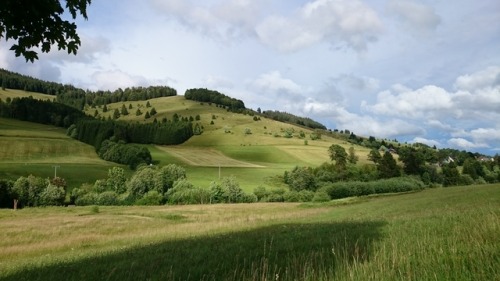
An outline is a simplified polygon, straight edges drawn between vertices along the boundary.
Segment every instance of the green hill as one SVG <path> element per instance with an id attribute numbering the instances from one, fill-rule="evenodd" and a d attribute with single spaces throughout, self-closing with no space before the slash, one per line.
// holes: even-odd
<path id="1" fill-rule="evenodd" d="M 103 113 L 103 106 L 92 107 L 86 106 L 84 111 L 89 115 L 111 119 L 116 109 L 121 111 L 124 106 L 130 114 L 121 116 L 117 119 L 128 122 L 159 122 L 163 119 L 186 118 L 203 128 L 203 133 L 192 137 L 182 145 L 168 146 L 147 145 L 157 165 L 172 163 L 181 165 L 187 170 L 189 179 L 193 184 L 207 188 L 210 182 L 225 176 L 235 176 L 244 190 L 250 191 L 259 186 L 275 187 L 283 184 L 279 177 L 286 171 L 296 166 L 317 165 L 329 160 L 327 150 L 331 144 L 339 144 L 348 149 L 352 144 L 327 136 L 314 140 L 310 137 L 315 133 L 312 129 L 280 122 L 260 116 L 230 112 L 214 104 L 198 102 L 186 99 L 182 96 L 173 96 L 140 101 L 117 102 L 106 105 L 107 111 Z M 45 176 L 51 175 L 56 165 L 64 165 L 60 172 L 67 171 L 66 175 L 62 174 L 74 188 L 84 182 L 92 182 L 105 176 L 108 168 L 115 164 L 103 161 L 97 157 L 93 148 L 66 136 L 64 129 L 8 119 L 2 119 L 0 138 L 2 143 L 0 167 L 3 167 L 0 177 L 4 177 L 14 179 L 22 175 L 31 174 Z M 2 99 L 31 96 L 41 99 L 54 97 L 47 95 L 8 89 L 0 92 Z M 360 146 L 354 146 L 362 164 L 367 162 L 368 149 Z M 149 119 L 144 118 L 147 112 L 154 108 L 157 113 Z M 77 175 L 80 173 L 89 174 L 84 177 Z M 137 110 L 142 111 L 141 115 L 136 115 Z M 84 164 L 84 168 L 77 168 Z"/>
<path id="2" fill-rule="evenodd" d="M 97 156 L 93 147 L 75 140 L 67 136 L 64 129 L 35 123 L 21 121 L 10 119 L 0 118 L 0 178 L 15 179 L 21 176 L 26 176 L 32 174 L 36 176 L 47 177 L 53 177 L 55 170 L 54 166 L 58 166 L 57 169 L 58 176 L 65 178 L 71 187 L 77 186 L 84 182 L 90 182 L 106 176 L 108 169 L 117 164 L 104 161 Z"/>
<path id="3" fill-rule="evenodd" d="M 250 191 L 260 185 L 271 187 L 282 183 L 276 181 L 276 176 L 281 176 L 284 172 L 296 166 L 317 165 L 330 160 L 327 151 L 329 146 L 335 143 L 344 146 L 347 150 L 352 144 L 331 137 L 325 136 L 317 140 L 312 140 L 310 135 L 316 133 L 308 128 L 276 121 L 260 116 L 258 121 L 254 120 L 255 115 L 235 113 L 212 104 L 187 100 L 182 96 L 176 96 L 152 99 L 145 101 L 119 102 L 106 105 L 108 111 L 104 112 L 102 106 L 94 108 L 86 106 L 85 111 L 88 115 L 95 115 L 99 117 L 112 118 L 115 109 L 120 111 L 124 105 L 130 113 L 117 119 L 129 122 L 153 122 L 155 118 L 158 122 L 165 118 L 172 120 L 175 114 L 178 118 L 190 118 L 203 127 L 203 133 L 192 137 L 182 145 L 168 146 L 148 146 L 154 159 L 161 165 L 172 163 L 179 164 L 185 167 L 190 181 L 199 186 L 207 186 L 211 181 L 219 179 L 219 170 L 221 176 L 235 176 L 245 190 Z M 354 146 L 361 163 L 366 163 L 369 149 L 359 146 Z M 158 113 L 151 118 L 145 119 L 145 113 L 151 111 L 152 107 Z M 139 116 L 135 114 L 138 109 L 143 113 Z M 200 120 L 196 122 L 196 115 Z"/>

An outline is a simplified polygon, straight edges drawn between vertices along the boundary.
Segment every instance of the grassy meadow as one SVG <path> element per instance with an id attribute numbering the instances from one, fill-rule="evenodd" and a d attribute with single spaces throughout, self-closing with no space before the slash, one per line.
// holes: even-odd
<path id="1" fill-rule="evenodd" d="M 3 90 L 0 87 L 0 100 L 1 98 L 4 102 L 8 98 L 12 98 L 10 99 L 16 98 L 29 97 L 31 96 L 38 99 L 45 100 L 54 100 L 56 97 L 52 95 L 48 95 L 39 93 L 32 92 L 20 90 L 11 89 L 7 89 Z"/>
<path id="2" fill-rule="evenodd" d="M 120 117 L 119 120 L 134 122 L 152 122 L 155 118 L 159 121 L 165 118 L 172 120 L 174 114 L 183 117 L 193 117 L 200 116 L 200 121 L 193 121 L 200 124 L 204 129 L 203 134 L 193 137 L 181 145 L 171 146 L 148 146 L 157 165 L 162 165 L 172 163 L 180 165 L 186 169 L 190 182 L 200 187 L 208 187 L 211 181 L 218 180 L 220 176 L 234 176 L 245 191 L 250 192 L 258 186 L 274 187 L 281 184 L 276 178 L 296 166 L 316 166 L 330 160 L 327 151 L 332 144 L 339 144 L 348 149 L 351 144 L 326 136 L 318 140 L 311 140 L 310 136 L 313 131 L 307 128 L 279 122 L 261 117 L 260 121 L 254 121 L 253 116 L 234 113 L 207 103 L 203 103 L 187 100 L 182 96 L 155 98 L 148 101 L 119 102 L 107 105 L 108 112 L 103 112 L 101 107 L 92 108 L 88 107 L 84 111 L 91 116 L 97 111 L 99 116 L 107 118 L 111 116 L 115 109 L 121 110 L 124 104 L 130 115 Z M 359 146 L 354 146 L 361 163 L 369 163 L 367 157 L 369 149 Z M 154 107 L 158 113 L 153 117 L 145 120 L 144 113 Z M 293 131 L 293 138 L 288 138 L 283 137 L 285 130 Z M 142 111 L 142 115 L 136 117 L 135 113 L 138 108 Z M 300 132 L 304 132 L 305 138 L 300 138 Z M 245 134 L 246 129 L 250 130 L 251 134 Z M 151 104 L 151 108 L 146 107 L 147 102 Z M 131 104 L 133 109 L 128 109 Z"/>
<path id="3" fill-rule="evenodd" d="M 0 118 L 0 178 L 14 180 L 22 176 L 27 176 L 31 174 L 40 177 L 53 177 L 55 171 L 54 166 L 59 166 L 57 170 L 57 175 L 66 179 L 70 187 L 78 186 L 85 182 L 92 182 L 98 179 L 106 177 L 108 168 L 119 165 L 104 161 L 98 157 L 93 147 L 75 140 L 67 136 L 64 129 L 45 125 L 11 119 Z"/>
<path id="4" fill-rule="evenodd" d="M 500 280 L 500 184 L 475 186 L 429 189 L 416 193 L 343 199 L 320 204 L 270 203 L 181 206 L 135 207 L 92 207 L 28 208 L 16 211 L 0 209 L 0 280 L 336 280 Z"/>
<path id="5" fill-rule="evenodd" d="M 347 149 L 352 145 L 324 135 L 320 140 L 310 140 L 311 130 L 297 126 L 283 123 L 265 118 L 255 122 L 252 116 L 229 112 L 213 105 L 187 100 L 182 96 L 176 96 L 148 100 L 158 113 L 155 117 L 159 120 L 165 117 L 171 120 L 174 114 L 184 117 L 200 116 L 198 123 L 204 127 L 204 133 L 193 137 L 181 145 L 173 146 L 148 146 L 157 165 L 176 164 L 183 166 L 187 171 L 189 180 L 194 184 L 201 187 L 208 187 L 211 182 L 227 176 L 234 176 L 244 190 L 250 192 L 258 186 L 274 187 L 282 185 L 278 178 L 286 171 L 296 166 L 316 166 L 328 160 L 327 148 L 334 143 L 342 145 Z M 108 168 L 119 165 L 100 160 L 92 147 L 74 140 L 65 135 L 65 129 L 9 119 L 0 119 L 0 178 L 14 179 L 31 174 L 44 177 L 52 176 L 54 172 L 53 166 L 60 166 L 57 174 L 66 179 L 70 188 L 77 187 L 86 182 L 92 183 L 97 179 L 105 178 Z M 118 119 L 131 122 L 152 122 L 154 118 L 144 119 L 145 111 L 152 109 L 146 107 L 147 101 L 109 103 L 107 112 L 103 112 L 101 107 L 93 108 L 87 107 L 85 112 L 92 116 L 97 109 L 99 116 L 107 117 L 113 114 L 114 109 L 121 109 L 124 104 L 131 113 Z M 26 96 L 44 99 L 54 97 L 40 94 L 8 89 L 0 93 L 0 98 Z M 355 146 L 356 152 L 360 159 L 360 163 L 367 163 L 368 149 L 360 146 Z M 283 137 L 285 129 L 294 133 L 292 138 Z M 144 113 L 136 117 L 135 112 L 138 108 Z M 244 133 L 248 128 L 252 134 Z M 299 137 L 302 131 L 306 137 Z M 128 109 L 131 104 L 133 109 Z"/>

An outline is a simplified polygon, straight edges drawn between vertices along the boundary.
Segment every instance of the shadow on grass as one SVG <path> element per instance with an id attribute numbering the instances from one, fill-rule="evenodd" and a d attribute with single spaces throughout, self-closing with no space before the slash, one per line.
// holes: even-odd
<path id="1" fill-rule="evenodd" d="M 373 242 L 381 238 L 380 231 L 385 222 L 345 222 L 310 224 L 281 224 L 240 232 L 211 236 L 206 236 L 154 244 L 99 256 L 74 262 L 56 264 L 41 268 L 27 269 L 6 278 L 6 280 L 277 280 L 310 280 L 331 279 L 339 271 L 354 263 L 364 262 L 370 259 Z"/>

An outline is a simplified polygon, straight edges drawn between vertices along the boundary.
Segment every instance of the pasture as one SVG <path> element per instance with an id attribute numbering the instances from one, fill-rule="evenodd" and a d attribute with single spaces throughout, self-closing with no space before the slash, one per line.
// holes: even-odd
<path id="1" fill-rule="evenodd" d="M 11 89 L 7 89 L 3 90 L 0 87 L 0 98 L 4 101 L 6 101 L 8 97 L 9 98 L 14 99 L 12 98 L 32 97 L 43 100 L 54 100 L 56 97 L 52 95 L 48 95 L 39 93 L 32 92 L 20 90 Z"/>
<path id="2" fill-rule="evenodd" d="M 16 211 L 0 209 L 0 279 L 5 280 L 281 280 L 498 280 L 500 276 L 500 184 L 430 189 L 415 193 L 343 199 L 320 204 L 268 203 L 188 206 L 120 207 L 29 208 Z"/>
<path id="3" fill-rule="evenodd" d="M 107 174 L 108 169 L 116 164 L 104 161 L 97 156 L 93 147 L 75 140 L 67 136 L 64 129 L 28 122 L 11 119 L 0 118 L 0 178 L 14 180 L 22 176 L 27 176 L 31 174 L 40 177 L 53 177 L 55 171 L 54 166 L 58 166 L 58 176 L 65 178 L 70 187 L 78 186 L 85 182 L 92 182 L 97 179 L 104 178 Z"/>

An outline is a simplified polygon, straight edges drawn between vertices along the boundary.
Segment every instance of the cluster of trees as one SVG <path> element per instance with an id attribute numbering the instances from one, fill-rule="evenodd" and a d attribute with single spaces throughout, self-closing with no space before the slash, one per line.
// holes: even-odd
<path id="1" fill-rule="evenodd" d="M 120 88 L 114 91 L 96 91 L 96 92 L 74 88 L 61 91 L 56 94 L 56 100 L 61 103 L 69 105 L 79 109 L 83 110 L 86 105 L 91 107 L 102 106 L 112 103 L 131 101 L 142 101 L 162 97 L 177 96 L 177 90 L 167 86 L 150 86 L 148 87 L 134 87 L 122 89 Z"/>
<path id="2" fill-rule="evenodd" d="M 296 167 L 290 171 L 286 171 L 284 175 L 284 182 L 289 186 L 290 190 L 299 191 L 308 190 L 313 192 L 324 191 L 333 199 L 338 198 L 338 194 L 359 195 L 388 192 L 400 192 L 420 189 L 424 186 L 434 186 L 439 185 L 446 186 L 491 183 L 500 182 L 500 156 L 495 156 L 493 160 L 483 161 L 479 160 L 475 157 L 470 157 L 464 160 L 461 173 L 455 162 L 451 161 L 440 166 L 429 159 L 435 159 L 424 150 L 408 146 L 403 146 L 398 150 L 400 165 L 392 154 L 396 153 L 391 150 L 381 151 L 374 149 L 370 151 L 368 158 L 374 164 L 355 165 L 358 158 L 352 146 L 348 153 L 341 145 L 332 145 L 328 150 L 329 155 L 332 162 L 324 163 L 318 167 Z M 349 193 L 344 189 L 350 189 Z"/>
<path id="3" fill-rule="evenodd" d="M 326 127 L 324 125 L 309 118 L 302 117 L 296 116 L 292 114 L 284 112 L 268 110 L 267 111 L 263 111 L 261 114 L 266 117 L 277 121 L 299 125 L 314 129 L 319 129 L 326 130 Z"/>
<path id="4" fill-rule="evenodd" d="M 186 90 L 185 95 L 184 95 L 186 99 L 191 100 L 202 102 L 213 103 L 224 106 L 229 110 L 235 112 L 241 112 L 245 110 L 245 106 L 243 101 L 229 97 L 217 91 L 207 89 L 203 88 L 195 88 Z"/>
<path id="5" fill-rule="evenodd" d="M 232 177 L 223 178 L 220 182 L 212 182 L 209 188 L 203 188 L 195 186 L 187 180 L 185 169 L 175 164 L 170 164 L 162 167 L 152 166 L 141 166 L 128 180 L 125 176 L 124 169 L 116 167 L 109 170 L 108 174 L 108 178 L 96 181 L 93 185 L 84 185 L 80 188 L 73 189 L 70 196 L 71 203 L 78 205 L 133 205 L 188 204 L 229 203 L 248 203 L 256 201 L 256 196 L 252 194 L 246 194 L 241 188 L 236 180 Z"/>
<path id="6" fill-rule="evenodd" d="M 15 89 L 40 93 L 56 96 L 56 101 L 63 104 L 83 110 L 86 105 L 93 107 L 117 102 L 147 100 L 154 98 L 173 96 L 177 96 L 177 91 L 171 87 L 165 86 L 133 87 L 122 89 L 120 88 L 114 91 L 95 91 L 85 90 L 69 85 L 64 85 L 59 83 L 44 81 L 39 79 L 9 71 L 4 69 L 0 69 L 0 84 L 3 90 L 7 89 Z"/>
<path id="7" fill-rule="evenodd" d="M 142 164 L 152 164 L 152 158 L 149 150 L 145 147 L 137 145 L 131 144 L 127 144 L 122 141 L 115 142 L 110 140 L 105 140 L 101 145 L 97 153 L 104 160 L 127 165 L 132 169 L 134 169 L 138 166 Z"/>
<path id="8" fill-rule="evenodd" d="M 29 97 L 9 99 L 5 102 L 0 99 L 0 116 L 3 117 L 44 124 L 67 128 L 78 120 L 89 118 L 82 112 L 76 109 L 59 103 L 46 100 L 40 100 Z"/>
<path id="9" fill-rule="evenodd" d="M 31 175 L 27 177 L 19 177 L 16 181 L 0 180 L 0 208 L 13 208 L 45 206 L 59 206 L 64 205 L 67 185 L 64 179 L 57 177 L 50 179 L 45 179 Z"/>
<path id="10" fill-rule="evenodd" d="M 97 120 L 81 120 L 68 129 L 68 135 L 69 135 L 81 141 L 93 145 L 99 151 L 102 142 L 111 138 L 117 141 L 122 141 L 126 143 L 150 144 L 169 145 L 183 143 L 193 135 L 193 126 L 191 122 L 179 121 L 171 121 L 164 119 L 164 122 L 140 123 L 131 123 L 108 120 Z"/>

